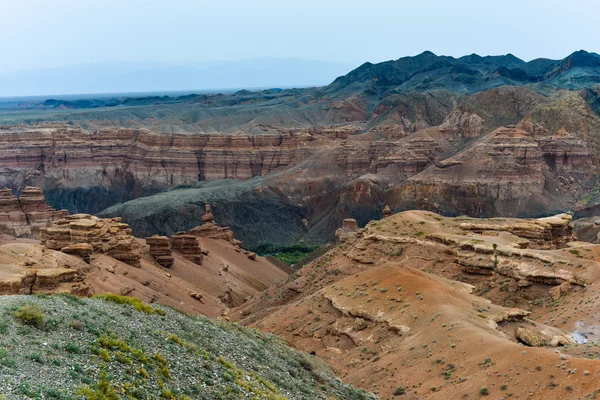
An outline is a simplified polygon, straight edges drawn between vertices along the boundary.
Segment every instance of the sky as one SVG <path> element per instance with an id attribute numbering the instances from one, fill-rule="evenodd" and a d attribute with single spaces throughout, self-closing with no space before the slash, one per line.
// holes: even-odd
<path id="1" fill-rule="evenodd" d="M 45 68 L 83 63 L 96 63 L 109 60 L 170 62 L 245 59 L 259 57 L 303 58 L 314 60 L 341 61 L 359 64 L 365 61 L 377 62 L 420 53 L 426 49 L 440 55 L 459 56 L 474 53 L 482 55 L 511 53 L 525 60 L 541 57 L 562 58 L 579 49 L 600 52 L 600 42 L 597 38 L 597 27 L 600 20 L 600 2 L 593 0 L 504 0 L 500 1 L 478 0 L 451 1 L 445 0 L 129 0 L 0 0 L 0 72 Z"/>

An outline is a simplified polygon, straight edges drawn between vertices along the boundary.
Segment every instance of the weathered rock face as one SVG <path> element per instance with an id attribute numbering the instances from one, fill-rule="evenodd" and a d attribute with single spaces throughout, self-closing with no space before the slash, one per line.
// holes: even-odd
<path id="1" fill-rule="evenodd" d="M 169 268 L 173 265 L 174 259 L 172 255 L 171 245 L 168 237 L 155 235 L 146 239 L 146 243 L 150 248 L 150 253 L 157 262 L 164 267 Z"/>
<path id="2" fill-rule="evenodd" d="M 39 234 L 40 228 L 47 227 L 55 220 L 63 217 L 69 213 L 65 210 L 57 211 L 46 204 L 44 195 L 41 189 L 36 187 L 26 187 L 21 193 L 19 199 L 14 195 L 11 189 L 0 190 L 0 231 L 16 237 L 38 238 Z"/>
<path id="3" fill-rule="evenodd" d="M 565 214 L 556 215 L 556 216 L 519 221 L 501 219 L 496 221 L 492 220 L 474 220 L 467 222 L 461 222 L 458 228 L 480 234 L 495 232 L 509 232 L 527 241 L 521 244 L 521 247 L 545 249 L 553 249 L 565 247 L 567 243 L 573 240 L 573 228 L 571 224 L 572 216 Z"/>
<path id="4" fill-rule="evenodd" d="M 53 201 L 74 208 L 85 206 L 65 196 L 79 186 L 113 192 L 113 202 L 130 199 L 149 192 L 153 193 L 180 185 L 190 185 L 202 181 L 229 178 L 244 180 L 270 173 L 280 167 L 290 165 L 297 158 L 302 159 L 310 149 L 304 145 L 312 140 L 311 135 L 299 133 L 253 135 L 187 134 L 161 134 L 143 129 L 126 129 L 108 128 L 95 131 L 86 131 L 82 129 L 50 126 L 37 128 L 12 128 L 0 129 L 0 165 L 4 166 L 0 174 L 0 185 L 17 188 L 29 183 L 35 183 L 48 189 L 53 189 Z M 89 209 L 94 213 L 108 205 L 98 204 L 99 209 Z"/>
<path id="5" fill-rule="evenodd" d="M 439 162 L 401 184 L 398 192 L 389 199 L 397 204 L 417 204 L 423 208 L 460 214 L 465 213 L 474 215 L 499 214 L 510 216 L 544 209 L 547 205 L 546 192 L 558 192 L 565 203 L 572 201 L 590 180 L 593 174 L 593 158 L 582 141 L 564 132 L 554 135 L 538 135 L 512 126 L 498 129 L 463 152 Z"/>
<path id="6" fill-rule="evenodd" d="M 170 242 L 173 250 L 177 251 L 182 254 L 183 257 L 201 266 L 203 260 L 203 256 L 201 252 L 201 248 L 199 243 L 194 235 L 188 234 L 184 232 L 179 232 L 174 235 L 170 238 Z"/>
<path id="7" fill-rule="evenodd" d="M 20 206 L 18 200 L 14 195 L 11 189 L 5 189 L 0 191 L 0 226 L 3 231 L 7 233 L 12 234 L 17 237 L 21 237 L 28 229 L 27 218 Z"/>
<path id="8" fill-rule="evenodd" d="M 131 234 L 131 230 L 127 224 L 121 222 L 120 218 L 103 219 L 87 214 L 75 214 L 53 222 L 52 227 L 40 229 L 40 241 L 49 249 L 58 250 L 73 254 L 77 254 L 89 261 L 90 253 L 103 253 L 133 266 L 140 267 L 141 250 L 135 239 Z"/>
<path id="9" fill-rule="evenodd" d="M 576 236 L 578 240 L 585 241 L 592 243 L 600 243 L 600 217 L 590 217 L 588 218 L 583 218 L 579 219 L 574 222 L 574 231 Z"/>
<path id="10" fill-rule="evenodd" d="M 80 260 L 69 255 L 54 251 L 50 251 L 38 245 L 18 243 L 8 243 L 0 247 L 0 257 L 2 261 L 0 265 L 0 295 L 34 294 L 39 293 L 69 293 L 84 296 L 89 294 L 89 287 L 83 281 L 84 276 L 90 267 Z"/>

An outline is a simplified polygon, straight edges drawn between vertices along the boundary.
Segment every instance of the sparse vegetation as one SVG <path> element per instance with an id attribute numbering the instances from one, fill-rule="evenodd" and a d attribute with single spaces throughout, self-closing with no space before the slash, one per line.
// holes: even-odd
<path id="1" fill-rule="evenodd" d="M 25 305 L 17 309 L 13 314 L 14 318 L 23 324 L 35 327 L 39 329 L 43 329 L 45 320 L 42 312 L 40 308 L 36 306 Z"/>
<path id="2" fill-rule="evenodd" d="M 308 245 L 300 242 L 290 246 L 286 246 L 271 244 L 264 244 L 259 246 L 252 250 L 260 256 L 265 256 L 270 255 L 287 264 L 292 266 L 303 260 L 305 258 L 311 253 L 319 248 L 321 246 Z"/>
<path id="3" fill-rule="evenodd" d="M 57 295 L 53 296 L 0 296 L 0 306 L 4 310 L 3 335 L 0 341 L 0 386 L 6 399 L 108 400 L 127 399 L 168 399 L 172 400 L 253 398 L 265 400 L 302 399 L 343 399 L 360 400 L 375 399 L 372 395 L 344 384 L 334 376 L 323 361 L 293 350 L 277 337 L 221 321 L 214 322 L 202 317 L 190 316 L 160 305 L 151 306 L 138 300 L 120 296 L 105 296 L 74 302 Z M 25 335 L 15 340 L 13 335 Z"/>

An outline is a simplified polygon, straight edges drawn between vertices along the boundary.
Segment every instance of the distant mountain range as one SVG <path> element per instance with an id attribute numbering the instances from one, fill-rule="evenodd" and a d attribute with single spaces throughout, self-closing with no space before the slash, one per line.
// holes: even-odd
<path id="1" fill-rule="evenodd" d="M 353 65 L 349 63 L 320 61 L 301 59 L 257 58 L 244 60 L 195 63 L 130 62 L 112 61 L 95 64 L 83 64 L 47 69 L 29 70 L 0 74 L 0 96 L 28 96 L 69 94 L 150 92 L 231 89 L 248 88 L 301 87 L 326 85 L 340 75 L 346 73 Z"/>
<path id="2" fill-rule="evenodd" d="M 339 77 L 327 88 L 328 92 L 364 91 L 368 93 L 388 92 L 392 90 L 399 92 L 426 92 L 443 90 L 458 93 L 472 93 L 500 86 L 520 86 L 532 84 L 568 89 L 579 89 L 600 84 L 600 55 L 580 50 L 561 60 L 553 60 L 541 58 L 526 62 L 510 54 L 502 56 L 481 56 L 474 54 L 457 58 L 445 56 L 438 56 L 431 52 L 427 51 L 413 57 L 404 57 L 394 61 L 389 61 L 376 64 L 366 63 L 346 75 Z"/>

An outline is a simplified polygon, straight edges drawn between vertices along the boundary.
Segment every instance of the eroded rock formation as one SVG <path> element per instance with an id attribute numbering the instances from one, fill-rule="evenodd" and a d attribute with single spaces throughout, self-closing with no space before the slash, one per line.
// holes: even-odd
<path id="1" fill-rule="evenodd" d="M 506 204 L 502 214 L 507 214 L 508 208 L 516 213 L 523 209 L 530 212 L 543 209 L 546 193 L 549 189 L 563 196 L 565 204 L 577 196 L 577 192 L 592 176 L 594 168 L 593 156 L 583 141 L 564 131 L 554 135 L 546 131 L 533 133 L 532 127 L 526 127 L 529 131 L 512 126 L 507 126 L 496 130 L 464 151 L 438 162 L 410 178 L 400 186 L 400 191 L 390 200 L 402 204 L 412 202 L 433 210 L 459 210 L 459 212 L 479 215 L 485 210 L 495 210 L 496 204 Z"/>
<path id="2" fill-rule="evenodd" d="M 149 245 L 149 251 L 152 256 L 158 263 L 164 267 L 169 268 L 173 265 L 174 259 L 172 255 L 171 245 L 168 237 L 155 235 L 151 237 L 145 239 L 147 245 Z"/>
<path id="3" fill-rule="evenodd" d="M 199 243 L 195 236 L 184 232 L 178 232 L 170 238 L 170 242 L 173 250 L 178 251 L 185 258 L 201 266 L 203 260 L 203 256 L 201 252 L 201 248 Z"/>
<path id="4" fill-rule="evenodd" d="M 47 248 L 80 255 L 89 260 L 90 253 L 103 253 L 133 266 L 140 267 L 141 250 L 132 234 L 128 224 L 122 223 L 120 218 L 110 218 L 104 219 L 86 214 L 74 214 L 53 222 L 52 227 L 40 229 L 40 240 Z"/>
<path id="5" fill-rule="evenodd" d="M 206 237 L 212 239 L 219 239 L 224 240 L 241 247 L 242 243 L 241 241 L 234 239 L 234 232 L 227 226 L 222 227 L 215 223 L 210 204 L 205 204 L 205 214 L 201 217 L 203 224 L 199 226 L 195 227 L 188 231 L 188 235 L 192 235 L 198 237 Z"/>
<path id="6" fill-rule="evenodd" d="M 40 228 L 48 227 L 54 221 L 69 214 L 66 210 L 57 211 L 46 204 L 44 194 L 40 188 L 27 186 L 21 193 L 19 199 L 14 195 L 11 189 L 6 189 L 0 190 L 0 231 L 16 237 L 39 238 Z"/>

